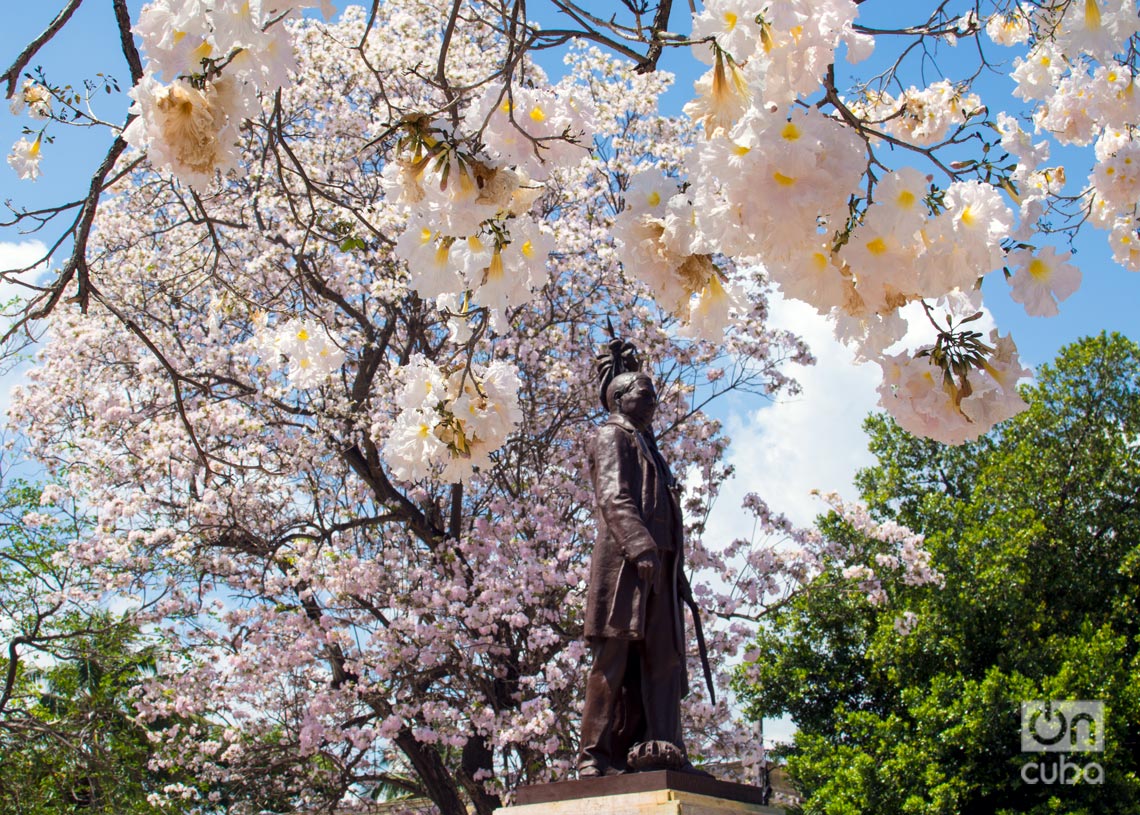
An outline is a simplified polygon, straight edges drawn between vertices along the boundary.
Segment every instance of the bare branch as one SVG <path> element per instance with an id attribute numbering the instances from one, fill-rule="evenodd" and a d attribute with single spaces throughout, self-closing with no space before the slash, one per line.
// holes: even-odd
<path id="1" fill-rule="evenodd" d="M 138 84 L 144 75 L 140 56 L 134 43 L 129 12 L 125 0 L 114 0 L 113 6 L 119 30 L 122 51 L 129 67 L 132 79 L 132 85 Z"/>
<path id="2" fill-rule="evenodd" d="M 19 78 L 24 69 L 38 51 L 58 33 L 68 21 L 84 0 L 71 0 L 68 4 L 38 37 L 33 40 L 16 59 L 6 72 L 0 77 L 0 81 L 7 82 L 6 98 L 10 98 L 14 95 Z M 123 0 L 116 0 L 117 4 Z"/>

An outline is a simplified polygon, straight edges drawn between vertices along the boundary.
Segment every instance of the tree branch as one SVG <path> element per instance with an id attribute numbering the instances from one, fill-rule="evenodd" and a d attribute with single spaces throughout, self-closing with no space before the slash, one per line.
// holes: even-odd
<path id="1" fill-rule="evenodd" d="M 140 56 L 134 42 L 129 11 L 126 4 L 126 0 L 114 0 L 113 7 L 119 31 L 122 51 L 127 62 L 132 77 L 132 86 L 138 84 L 143 77 L 143 70 Z"/>
<path id="2" fill-rule="evenodd" d="M 68 21 L 84 0 L 71 0 L 68 4 L 39 36 L 28 45 L 4 74 L 0 76 L 0 80 L 8 83 L 5 98 L 12 98 L 21 74 L 27 65 L 39 50 L 57 34 Z M 117 4 L 123 0 L 116 0 Z"/>

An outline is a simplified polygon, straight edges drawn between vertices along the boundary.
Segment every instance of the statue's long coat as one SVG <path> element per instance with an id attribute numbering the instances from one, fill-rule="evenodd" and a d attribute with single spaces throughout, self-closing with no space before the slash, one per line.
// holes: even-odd
<path id="1" fill-rule="evenodd" d="M 597 534 L 592 560 L 584 633 L 587 639 L 611 638 L 642 639 L 645 633 L 647 592 L 638 575 L 634 560 L 643 553 L 660 549 L 676 551 L 671 574 L 667 576 L 672 595 L 671 614 L 678 650 L 683 653 L 683 633 L 679 596 L 682 563 L 683 528 L 680 507 L 667 485 L 667 475 L 655 461 L 649 446 L 626 417 L 614 413 L 596 432 L 588 446 L 590 475 L 597 500 L 596 522 Z M 652 620 L 656 626 L 664 621 Z"/>

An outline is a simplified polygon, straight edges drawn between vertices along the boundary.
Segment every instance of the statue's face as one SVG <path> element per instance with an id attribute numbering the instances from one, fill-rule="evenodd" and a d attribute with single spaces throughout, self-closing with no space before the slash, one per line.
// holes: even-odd
<path id="1" fill-rule="evenodd" d="M 638 376 L 630 388 L 619 398 L 617 407 L 620 412 L 626 416 L 639 428 L 647 428 L 652 421 L 657 405 L 657 399 L 652 380 L 646 376 Z"/>

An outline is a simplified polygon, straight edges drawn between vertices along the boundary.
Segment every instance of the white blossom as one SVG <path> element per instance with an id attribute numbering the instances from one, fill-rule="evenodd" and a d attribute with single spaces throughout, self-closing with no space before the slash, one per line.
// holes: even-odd
<path id="1" fill-rule="evenodd" d="M 21 180 L 35 180 L 40 174 L 39 165 L 42 157 L 41 152 L 41 137 L 37 136 L 35 140 L 30 142 L 25 138 L 19 139 L 13 146 L 12 151 L 7 158 L 8 163 L 19 176 Z"/>
<path id="2" fill-rule="evenodd" d="M 1081 280 L 1081 271 L 1067 262 L 1071 255 L 1069 251 L 1059 256 L 1053 247 L 1047 246 L 1035 253 L 1026 249 L 1017 250 L 1008 257 L 1008 264 L 1016 269 L 1010 281 L 1012 299 L 1024 305 L 1026 313 L 1032 316 L 1056 316 L 1059 312 L 1057 302 L 1064 300 L 1079 288 Z"/>

